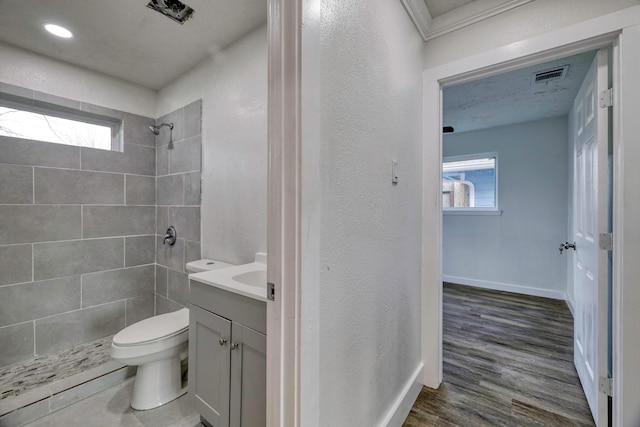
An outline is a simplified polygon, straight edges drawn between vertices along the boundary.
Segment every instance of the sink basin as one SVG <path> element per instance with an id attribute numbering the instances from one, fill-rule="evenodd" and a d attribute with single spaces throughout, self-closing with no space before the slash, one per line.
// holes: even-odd
<path id="1" fill-rule="evenodd" d="M 236 275 L 232 277 L 232 280 L 251 286 L 265 286 L 267 275 L 265 270 L 255 270 Z"/>

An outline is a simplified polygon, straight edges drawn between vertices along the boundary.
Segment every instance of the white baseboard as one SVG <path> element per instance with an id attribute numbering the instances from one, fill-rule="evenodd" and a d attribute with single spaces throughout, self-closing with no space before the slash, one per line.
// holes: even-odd
<path id="1" fill-rule="evenodd" d="M 567 300 L 566 295 L 564 292 L 532 287 L 510 284 L 484 281 L 459 277 L 442 275 L 443 281 L 464 285 L 472 286 L 487 289 L 511 292 L 560 300 Z"/>
<path id="2" fill-rule="evenodd" d="M 573 302 L 569 299 L 568 295 L 565 295 L 565 301 L 571 313 L 572 317 L 574 317 L 575 318 Z"/>
<path id="3" fill-rule="evenodd" d="M 422 388 L 422 380 L 424 364 L 421 362 L 413 374 L 407 382 L 380 425 L 382 427 L 402 427 Z"/>

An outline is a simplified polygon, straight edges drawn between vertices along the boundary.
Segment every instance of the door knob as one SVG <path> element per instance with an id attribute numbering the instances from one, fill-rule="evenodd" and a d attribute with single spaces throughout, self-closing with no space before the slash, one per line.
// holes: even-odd
<path id="1" fill-rule="evenodd" d="M 231 346 L 231 350 L 233 350 L 237 349 L 239 345 L 236 343 L 232 343 Z"/>
<path id="2" fill-rule="evenodd" d="M 222 346 L 226 344 L 227 343 L 227 339 L 221 338 L 219 340 L 219 344 Z"/>
<path id="3" fill-rule="evenodd" d="M 561 243 L 559 249 L 561 255 L 565 249 L 571 249 L 576 250 L 576 245 L 574 241 L 574 243 L 564 242 L 565 243 Z"/>

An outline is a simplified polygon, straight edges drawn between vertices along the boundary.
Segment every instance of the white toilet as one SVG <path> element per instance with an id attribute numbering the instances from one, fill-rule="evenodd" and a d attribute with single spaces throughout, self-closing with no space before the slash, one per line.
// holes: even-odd
<path id="1" fill-rule="evenodd" d="M 177 311 L 148 318 L 128 326 L 113 337 L 111 354 L 112 358 L 126 365 L 138 365 L 131 402 L 131 407 L 138 410 L 146 410 L 155 408 L 169 402 L 186 393 L 186 387 L 182 387 L 181 361 L 187 357 L 188 343 L 189 311 L 186 307 Z M 228 267 L 233 265 L 205 259 L 192 262 L 187 264 L 187 272 L 191 273 Z"/>

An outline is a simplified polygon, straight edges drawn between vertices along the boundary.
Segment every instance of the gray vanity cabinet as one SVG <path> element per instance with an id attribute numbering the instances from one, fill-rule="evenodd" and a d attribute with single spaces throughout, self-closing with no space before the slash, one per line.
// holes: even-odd
<path id="1" fill-rule="evenodd" d="M 265 427 L 266 420 L 266 303 L 191 280 L 191 301 L 189 343 L 189 392 L 194 409 L 201 414 L 206 423 L 214 427 Z"/>

